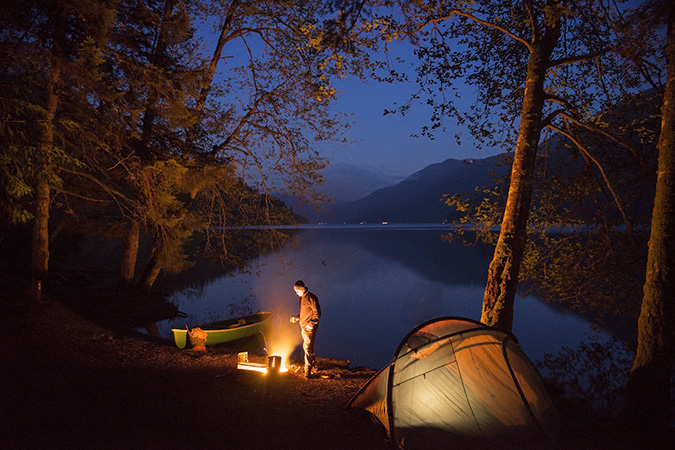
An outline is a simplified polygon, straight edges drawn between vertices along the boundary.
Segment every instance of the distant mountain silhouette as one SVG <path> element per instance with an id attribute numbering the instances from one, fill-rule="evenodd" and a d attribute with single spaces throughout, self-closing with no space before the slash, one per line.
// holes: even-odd
<path id="1" fill-rule="evenodd" d="M 323 173 L 325 184 L 320 188 L 332 201 L 341 203 L 352 202 L 360 199 L 381 188 L 393 185 L 401 181 L 408 173 L 397 175 L 386 173 L 382 170 L 374 167 L 359 167 L 346 163 L 334 162 L 336 163 L 330 163 Z"/>
<path id="2" fill-rule="evenodd" d="M 359 200 L 333 206 L 323 213 L 322 220 L 331 223 L 378 223 L 382 222 L 399 223 L 437 223 L 454 220 L 459 216 L 454 209 L 446 205 L 443 200 L 443 194 L 471 193 L 478 187 L 495 185 L 495 175 L 499 177 L 505 174 L 510 166 L 497 164 L 504 155 L 498 155 L 489 158 L 464 160 L 449 159 L 443 162 L 431 165 L 413 174 L 396 185 L 380 189 Z"/>
<path id="3" fill-rule="evenodd" d="M 302 204 L 294 196 L 275 192 L 274 195 L 285 203 L 296 214 L 303 217 L 309 222 L 322 222 L 326 213 L 335 204 L 351 202 L 359 199 L 383 187 L 390 186 L 403 179 L 403 175 L 388 173 L 373 167 L 359 167 L 346 163 L 330 163 L 327 168 L 323 170 L 324 184 L 316 187 L 318 192 L 328 197 L 332 203 L 322 203 L 318 206 Z"/>

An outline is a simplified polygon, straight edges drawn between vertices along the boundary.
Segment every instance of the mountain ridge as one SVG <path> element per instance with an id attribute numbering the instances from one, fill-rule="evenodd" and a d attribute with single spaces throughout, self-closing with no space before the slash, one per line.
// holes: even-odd
<path id="1" fill-rule="evenodd" d="M 495 178 L 504 175 L 509 167 L 498 164 L 505 156 L 501 154 L 489 158 L 457 160 L 451 158 L 441 162 L 432 164 L 412 174 L 394 185 L 381 188 L 358 200 L 329 206 L 319 216 L 321 221 L 332 223 L 378 223 L 382 222 L 399 223 L 438 223 L 458 219 L 456 210 L 446 205 L 442 196 L 473 192 L 479 186 L 491 187 L 495 185 Z"/>

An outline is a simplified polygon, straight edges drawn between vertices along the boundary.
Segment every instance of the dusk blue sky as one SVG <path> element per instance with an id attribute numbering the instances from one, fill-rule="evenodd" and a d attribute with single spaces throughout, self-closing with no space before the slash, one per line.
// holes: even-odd
<path id="1" fill-rule="evenodd" d="M 323 172 L 325 183 L 321 191 L 338 203 L 357 200 L 381 188 L 394 185 L 430 165 L 442 162 L 450 158 L 462 160 L 470 158 L 483 159 L 505 151 L 507 149 L 476 149 L 469 132 L 450 118 L 444 123 L 445 130 L 437 129 L 433 139 L 420 135 L 423 127 L 431 125 L 432 108 L 425 104 L 425 98 L 414 100 L 405 116 L 398 113 L 384 114 L 385 110 L 395 110 L 399 106 L 408 104 L 413 94 L 419 91 L 413 66 L 417 60 L 412 47 L 406 42 L 395 42 L 390 44 L 390 61 L 403 58 L 406 63 L 398 63 L 394 69 L 408 73 L 408 81 L 394 84 L 350 77 L 339 79 L 335 86 L 337 90 L 337 98 L 332 111 L 349 115 L 348 120 L 352 125 L 345 135 L 352 143 L 346 144 L 318 143 L 316 148 L 329 162 L 328 168 Z M 468 109 L 475 99 L 475 92 L 468 87 L 460 93 L 461 103 Z M 455 138 L 456 133 L 461 135 L 461 145 Z"/>
<path id="2" fill-rule="evenodd" d="M 383 115 L 385 109 L 391 110 L 408 102 L 412 94 L 418 90 L 413 65 L 417 60 L 412 47 L 407 41 L 389 43 L 388 61 L 403 59 L 406 63 L 397 63 L 395 69 L 407 72 L 410 82 L 391 84 L 368 79 L 364 80 L 350 76 L 336 80 L 337 100 L 333 105 L 333 111 L 350 115 L 347 121 L 353 124 L 344 136 L 353 142 L 347 145 L 328 143 L 316 143 L 315 149 L 328 160 L 333 168 L 339 167 L 346 170 L 346 164 L 362 171 L 372 171 L 382 176 L 400 180 L 427 166 L 447 159 L 486 158 L 503 150 L 475 150 L 467 131 L 462 132 L 462 146 L 457 145 L 454 135 L 459 129 L 451 119 L 447 122 L 448 132 L 438 132 L 433 140 L 427 137 L 411 137 L 421 132 L 423 126 L 430 124 L 431 108 L 422 104 L 413 104 L 407 115 L 393 114 Z M 242 41 L 236 40 L 228 45 L 224 52 L 225 58 L 218 70 L 227 70 L 235 65 L 247 63 L 248 52 Z M 204 57 L 210 57 L 217 35 L 212 26 L 202 23 L 197 26 L 205 42 Z M 250 47 L 255 48 L 259 45 L 255 38 L 249 36 L 246 41 Z M 462 92 L 465 101 L 470 104 L 473 98 L 472 92 Z"/>
<path id="3" fill-rule="evenodd" d="M 423 126 L 430 125 L 431 108 L 423 104 L 413 103 L 405 117 L 398 114 L 383 115 L 385 109 L 393 110 L 397 105 L 406 104 L 413 93 L 419 89 L 415 83 L 413 69 L 408 69 L 409 77 L 412 81 L 397 84 L 379 83 L 373 80 L 365 81 L 354 78 L 341 79 L 337 85 L 338 99 L 334 107 L 335 111 L 350 114 L 353 125 L 348 133 L 348 137 L 356 142 L 348 146 L 324 145 L 320 147 L 321 152 L 334 163 L 345 163 L 364 168 L 372 168 L 387 174 L 405 177 L 431 164 L 441 162 L 447 159 L 486 158 L 500 152 L 505 149 L 484 149 L 478 150 L 473 146 L 468 132 L 454 123 L 453 119 L 448 119 L 446 132 L 439 131 L 433 140 L 427 137 L 412 137 L 421 132 Z M 463 100 L 469 104 L 473 99 L 473 92 L 462 92 Z M 415 57 L 412 53 L 412 49 L 408 47 L 405 56 L 413 62 Z M 453 136 L 458 131 L 462 136 L 462 145 L 458 144 Z"/>
<path id="4" fill-rule="evenodd" d="M 430 125 L 431 108 L 423 104 L 413 104 L 409 113 L 404 117 L 396 114 L 382 115 L 385 109 L 393 110 L 395 104 L 401 105 L 407 103 L 411 95 L 419 89 L 415 82 L 414 65 L 417 61 L 413 46 L 407 42 L 394 41 L 388 45 L 391 52 L 390 61 L 394 61 L 397 57 L 403 59 L 408 66 L 399 65 L 396 69 L 403 69 L 409 76 L 410 81 L 405 84 L 389 84 L 372 81 L 365 82 L 352 78 L 342 79 L 336 86 L 339 91 L 335 112 L 353 113 L 352 120 L 356 124 L 349 130 L 348 137 L 359 141 L 345 148 L 336 146 L 321 146 L 321 151 L 334 164 L 349 164 L 364 169 L 374 169 L 383 174 L 405 177 L 431 164 L 442 162 L 449 158 L 460 159 L 476 158 L 482 159 L 513 149 L 509 148 L 491 148 L 475 149 L 469 132 L 449 118 L 446 124 L 447 132 L 438 132 L 433 140 L 423 137 L 410 137 L 414 134 L 419 134 L 424 125 Z M 462 102 L 467 108 L 473 103 L 475 92 L 468 88 L 461 92 Z M 614 5 L 620 9 L 634 8 L 645 0 L 626 0 Z M 458 131 L 461 135 L 462 145 L 457 144 L 454 136 Z"/>
<path id="5" fill-rule="evenodd" d="M 324 173 L 328 190 L 334 190 L 339 181 L 341 193 L 351 199 L 368 193 L 375 189 L 396 183 L 431 164 L 439 163 L 449 159 L 485 158 L 513 149 L 506 147 L 476 149 L 469 131 L 449 117 L 445 125 L 446 131 L 439 130 L 433 139 L 426 137 L 417 137 L 425 126 L 431 125 L 432 110 L 422 99 L 413 104 L 406 115 L 394 114 L 383 115 L 385 110 L 391 110 L 406 103 L 419 88 L 416 84 L 414 66 L 417 62 L 414 47 L 407 42 L 394 41 L 389 44 L 390 54 L 388 61 L 395 61 L 401 57 L 405 62 L 395 67 L 408 73 L 410 81 L 398 84 L 380 83 L 374 80 L 363 80 L 353 77 L 336 80 L 337 98 L 332 111 L 348 114 L 352 126 L 344 136 L 353 142 L 343 145 L 326 142 L 315 142 L 315 149 L 329 161 L 329 167 Z M 228 44 L 225 53 L 226 65 L 230 67 L 247 62 L 248 52 L 242 41 L 236 40 Z M 211 53 L 218 32 L 202 23 L 199 28 L 206 42 L 207 56 Z M 477 94 L 470 87 L 460 92 L 467 111 Z M 255 49 L 259 44 L 254 36 L 246 36 L 248 47 Z M 623 7 L 639 3 L 645 0 L 629 0 Z M 461 145 L 455 139 L 455 133 L 461 134 Z M 352 192 L 347 192 L 342 188 L 350 188 Z M 219 70 L 228 70 L 222 66 Z M 361 187 L 357 192 L 354 187 Z"/>
<path id="6" fill-rule="evenodd" d="M 386 111 L 408 103 L 411 97 L 419 88 L 415 81 L 414 65 L 417 61 L 413 46 L 407 41 L 395 41 L 388 44 L 388 53 L 376 55 L 376 59 L 384 59 L 395 65 L 394 69 L 408 73 L 409 82 L 392 84 L 350 76 L 333 80 L 337 98 L 332 107 L 332 112 L 347 114 L 351 126 L 345 134 L 350 143 L 315 142 L 314 147 L 329 163 L 329 167 L 323 174 L 325 178 L 325 193 L 335 200 L 354 200 L 382 187 L 395 184 L 431 164 L 439 163 L 449 159 L 485 158 L 504 151 L 504 149 L 476 149 L 469 133 L 449 118 L 446 124 L 447 132 L 438 131 L 433 139 L 426 137 L 412 137 L 420 134 L 424 126 L 431 125 L 432 111 L 430 107 L 419 102 L 413 104 L 405 116 L 398 114 L 382 114 Z M 248 48 L 257 49 L 262 46 L 255 35 L 246 35 L 246 45 L 239 38 L 227 44 L 219 71 L 226 71 L 237 65 L 246 65 L 248 61 Z M 210 57 L 218 35 L 217 27 L 203 22 L 196 25 L 205 42 L 204 55 Z M 460 93 L 468 106 L 473 102 L 474 93 L 468 90 Z M 457 144 L 454 135 L 459 132 L 462 138 L 462 145 Z"/>

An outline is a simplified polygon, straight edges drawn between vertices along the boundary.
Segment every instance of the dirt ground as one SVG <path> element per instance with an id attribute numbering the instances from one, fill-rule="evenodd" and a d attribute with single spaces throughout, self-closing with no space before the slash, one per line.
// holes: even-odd
<path id="1" fill-rule="evenodd" d="M 364 415 L 344 408 L 348 401 L 375 372 L 371 369 L 323 365 L 318 376 L 310 379 L 292 371 L 277 377 L 266 377 L 259 373 L 237 370 L 237 347 L 210 347 L 204 352 L 176 348 L 173 342 L 129 331 L 117 331 L 98 325 L 56 302 L 49 301 L 20 312 L 5 310 L 5 324 L 0 329 L 0 449 L 145 449 L 308 449 L 317 450 L 346 449 L 373 450 L 390 448 L 379 428 Z M 626 431 L 581 419 L 579 411 L 562 408 L 564 422 L 557 449 L 671 448 L 629 439 Z"/>
<path id="2" fill-rule="evenodd" d="M 172 342 L 138 334 L 114 332 L 96 325 L 57 303 L 47 303 L 14 317 L 0 332 L 0 449 L 282 449 L 369 449 L 388 448 L 378 429 L 367 418 L 344 409 L 351 396 L 374 374 L 372 370 L 324 366 L 316 377 L 309 379 L 292 372 L 273 377 L 237 369 L 237 349 L 210 347 L 204 352 L 176 348 Z"/>

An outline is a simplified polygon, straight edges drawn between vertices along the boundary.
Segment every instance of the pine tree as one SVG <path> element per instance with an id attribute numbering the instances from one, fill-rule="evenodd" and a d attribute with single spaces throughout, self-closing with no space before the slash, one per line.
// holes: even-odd
<path id="1" fill-rule="evenodd" d="M 40 296 L 43 283 L 48 282 L 50 253 L 49 245 L 50 208 L 53 194 L 61 190 L 64 170 L 81 165 L 77 154 L 73 149 L 72 142 L 84 127 L 81 116 L 74 114 L 71 105 L 85 102 L 86 92 L 91 87 L 88 77 L 100 62 L 96 57 L 99 48 L 105 43 L 107 24 L 111 18 L 110 9 L 102 2 L 71 1 L 28 2 L 5 11 L 2 38 L 2 56 L 6 64 L 2 73 L 2 85 L 6 87 L 5 92 L 2 132 L 7 139 L 3 139 L 3 183 L 8 189 L 6 198 L 14 220 L 33 220 L 31 274 L 31 292 L 34 298 Z M 32 208 L 22 201 L 32 193 Z"/>

